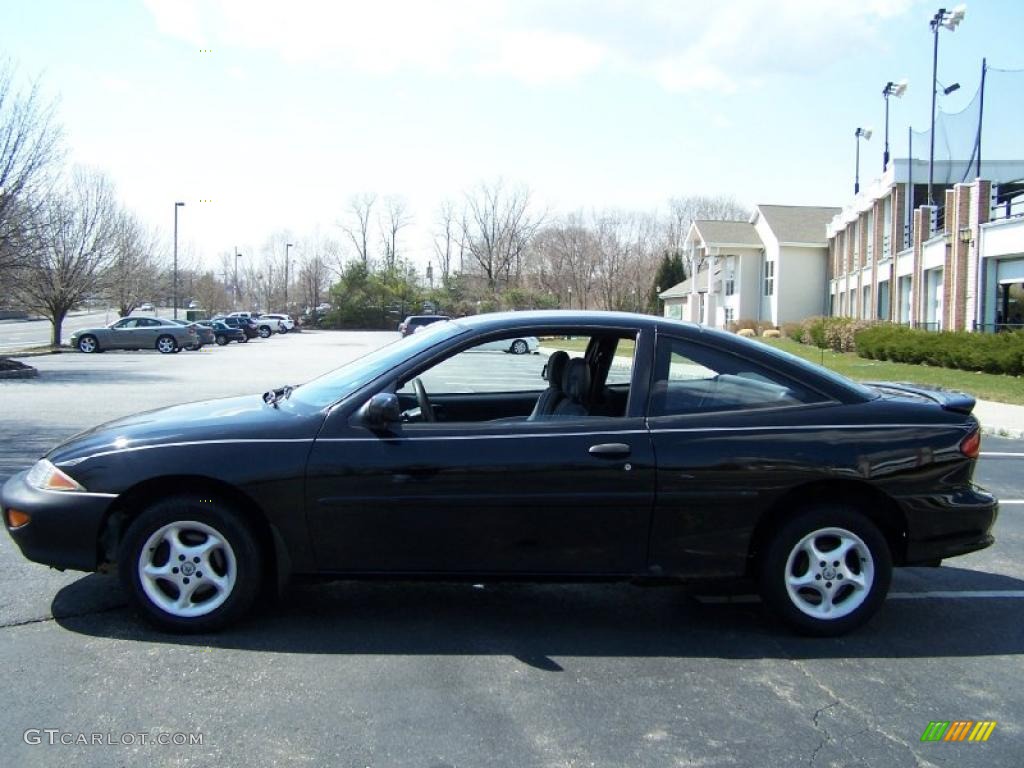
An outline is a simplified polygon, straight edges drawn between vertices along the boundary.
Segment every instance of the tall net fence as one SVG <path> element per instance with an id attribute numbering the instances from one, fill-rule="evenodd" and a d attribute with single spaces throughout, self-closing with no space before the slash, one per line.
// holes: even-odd
<path id="1" fill-rule="evenodd" d="M 958 112 L 950 113 L 937 108 L 935 123 L 935 152 L 934 184 L 945 185 L 969 181 L 978 175 L 979 155 L 982 163 L 1024 159 L 1024 69 L 1008 69 L 986 66 L 981 83 L 970 102 Z M 931 132 L 909 129 L 907 156 L 911 159 L 914 184 L 927 182 Z"/>

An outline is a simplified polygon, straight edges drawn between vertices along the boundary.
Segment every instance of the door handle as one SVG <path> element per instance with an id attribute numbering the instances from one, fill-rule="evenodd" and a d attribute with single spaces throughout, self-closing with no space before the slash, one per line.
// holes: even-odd
<path id="1" fill-rule="evenodd" d="M 615 459 L 629 456 L 631 451 L 630 447 L 626 444 L 620 443 L 606 443 L 604 444 L 597 444 L 590 447 L 589 450 L 590 455 L 602 458 L 611 458 Z"/>

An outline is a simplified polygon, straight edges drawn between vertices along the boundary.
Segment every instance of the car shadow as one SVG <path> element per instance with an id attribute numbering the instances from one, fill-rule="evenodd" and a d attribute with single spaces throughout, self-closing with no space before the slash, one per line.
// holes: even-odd
<path id="1" fill-rule="evenodd" d="M 675 588 L 641 588 L 629 585 L 490 583 L 484 585 L 426 582 L 340 582 L 291 585 L 280 599 L 261 608 L 242 623 L 216 634 L 183 636 L 155 632 L 127 609 L 113 578 L 93 574 L 62 588 L 52 602 L 53 617 L 65 630 L 89 636 L 203 648 L 310 654 L 508 655 L 542 670 L 560 671 L 559 657 L 698 657 L 734 659 L 907 658 L 1004 655 L 1024 653 L 1024 626 L 1019 619 L 1019 598 L 890 599 L 869 625 L 846 637 L 831 639 L 804 638 L 791 633 L 754 601 L 704 603 Z M 955 568 L 935 569 L 903 569 L 894 580 L 894 593 L 921 591 L 916 581 L 935 591 L 955 582 L 955 590 L 1023 590 L 1024 580 Z"/>

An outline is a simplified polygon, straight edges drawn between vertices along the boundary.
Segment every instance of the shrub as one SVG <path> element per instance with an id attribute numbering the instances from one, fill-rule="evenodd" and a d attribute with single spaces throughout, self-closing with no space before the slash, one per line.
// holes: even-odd
<path id="1" fill-rule="evenodd" d="M 782 335 L 781 331 L 777 329 L 766 328 L 762 333 L 762 338 L 780 338 Z"/>
<path id="2" fill-rule="evenodd" d="M 750 328 L 741 328 L 736 332 L 740 337 L 750 338 L 755 337 L 756 333 L 754 329 Z"/>
<path id="3" fill-rule="evenodd" d="M 783 335 L 799 343 L 803 342 L 804 331 L 802 323 L 793 322 L 783 323 L 782 328 L 781 328 Z"/>
<path id="4" fill-rule="evenodd" d="M 883 324 L 859 330 L 856 334 L 856 347 L 859 355 L 866 358 L 916 364 L 922 364 L 966 370 L 1018 376 L 1024 374 L 1024 332 L 1001 333 L 939 332 L 917 330 L 895 325 Z"/>
<path id="5" fill-rule="evenodd" d="M 856 346 L 855 338 L 856 332 L 870 326 L 867 321 L 845 317 L 819 317 L 807 318 L 801 325 L 800 336 L 800 342 L 807 344 L 811 344 L 819 348 L 842 352 L 854 351 Z"/>

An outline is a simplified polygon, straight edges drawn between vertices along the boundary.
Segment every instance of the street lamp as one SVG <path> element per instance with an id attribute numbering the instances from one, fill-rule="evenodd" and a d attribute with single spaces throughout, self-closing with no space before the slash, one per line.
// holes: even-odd
<path id="1" fill-rule="evenodd" d="M 433 288 L 433 270 L 432 263 L 428 262 L 425 274 L 431 289 Z"/>
<path id="2" fill-rule="evenodd" d="M 855 188 L 855 195 L 859 193 L 859 160 L 860 152 L 859 148 L 861 137 L 865 140 L 870 140 L 872 133 L 872 129 L 859 127 L 855 130 L 856 150 Z"/>
<path id="3" fill-rule="evenodd" d="M 930 27 L 934 35 L 933 56 L 933 89 L 931 105 L 929 166 L 929 175 L 927 197 L 929 205 L 934 205 L 933 191 L 935 136 L 935 120 L 938 85 L 937 76 L 937 66 L 939 29 L 943 27 L 953 32 L 962 21 L 966 12 L 966 5 L 960 4 L 950 12 L 941 7 L 930 21 Z"/>
<path id="4" fill-rule="evenodd" d="M 883 174 L 887 169 L 890 157 L 889 148 L 889 99 L 891 95 L 900 98 L 905 94 L 908 86 L 908 79 L 903 79 L 897 82 L 889 81 L 884 88 L 882 93 L 885 101 L 885 131 L 883 161 Z"/>
<path id="5" fill-rule="evenodd" d="M 238 277 L 238 259 L 243 257 L 242 253 L 237 252 L 237 248 L 235 248 L 234 261 L 234 289 L 236 306 L 240 298 L 240 293 Z"/>
<path id="6" fill-rule="evenodd" d="M 572 287 L 568 287 L 568 298 L 569 308 L 571 311 L 572 307 L 572 295 L 573 291 Z"/>
<path id="7" fill-rule="evenodd" d="M 290 249 L 294 245 L 290 243 L 286 243 L 285 277 L 284 282 L 284 310 L 286 314 L 288 311 L 288 282 L 289 284 Z"/>
<path id="8" fill-rule="evenodd" d="M 185 202 L 175 202 L 174 211 L 174 233 L 173 256 L 173 318 L 177 320 L 178 314 L 178 209 L 185 206 Z"/>

